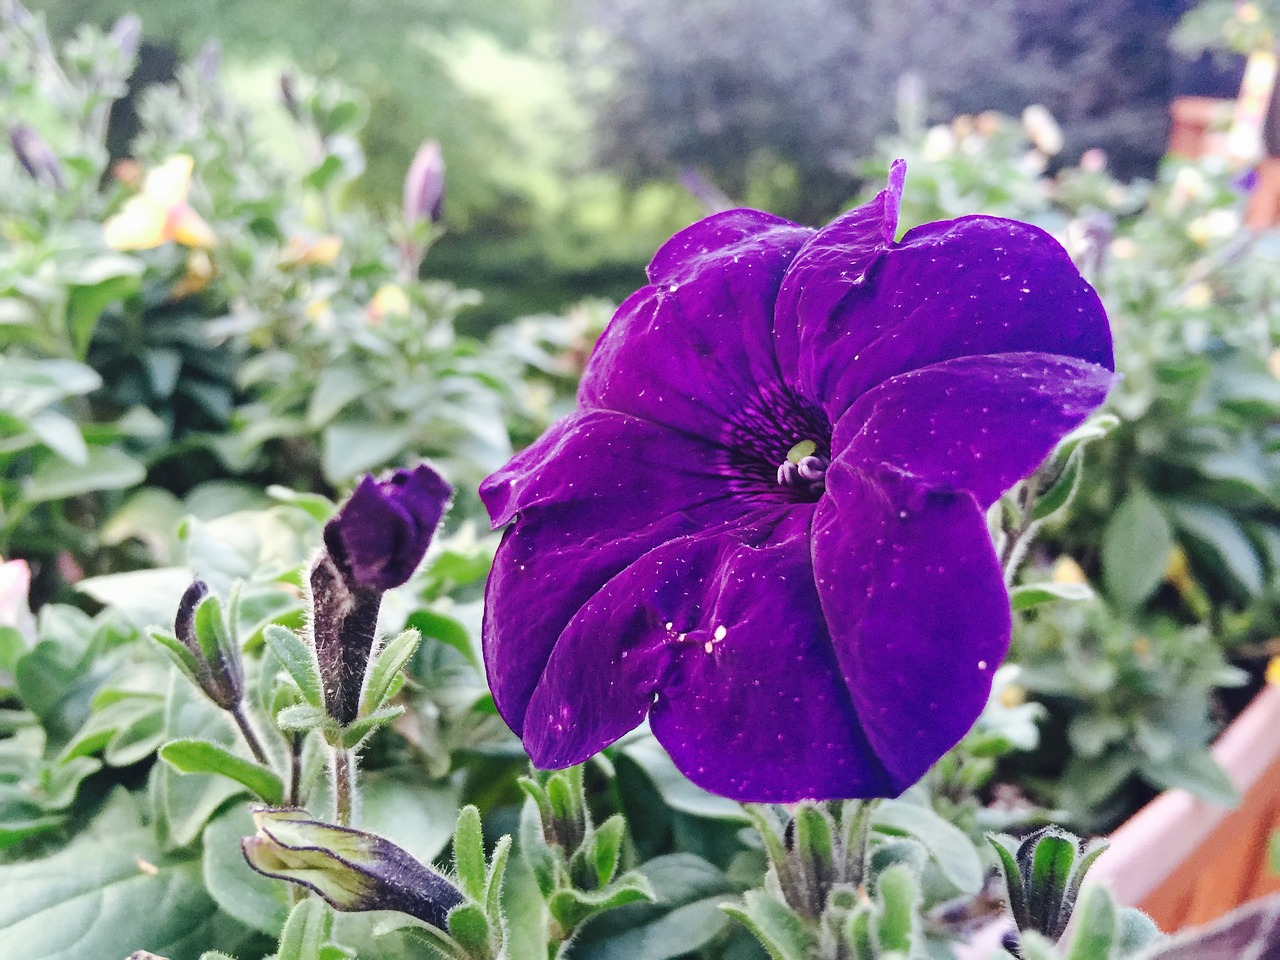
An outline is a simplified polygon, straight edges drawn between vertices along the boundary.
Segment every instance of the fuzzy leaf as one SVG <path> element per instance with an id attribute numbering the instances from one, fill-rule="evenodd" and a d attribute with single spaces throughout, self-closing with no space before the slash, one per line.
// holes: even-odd
<path id="1" fill-rule="evenodd" d="M 283 801 L 284 787 L 280 777 L 271 769 L 261 764 L 236 755 L 222 745 L 199 739 L 180 739 L 166 744 L 158 751 L 162 758 L 181 773 L 217 773 L 241 783 L 267 804 L 278 807 Z"/>
<path id="2" fill-rule="evenodd" d="M 323 687 L 318 666 L 311 650 L 293 631 L 273 623 L 263 630 L 264 640 L 297 684 L 305 700 L 314 707 L 323 707 Z"/>

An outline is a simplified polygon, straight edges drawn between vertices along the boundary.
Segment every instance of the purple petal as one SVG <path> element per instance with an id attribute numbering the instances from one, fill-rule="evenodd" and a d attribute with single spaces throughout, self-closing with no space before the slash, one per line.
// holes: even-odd
<path id="1" fill-rule="evenodd" d="M 1010 635 L 1010 605 L 982 512 L 970 494 L 929 489 L 891 470 L 868 473 L 845 455 L 834 460 L 827 474 L 827 493 L 818 504 L 813 527 L 813 562 L 821 604 L 841 669 L 866 736 L 888 772 L 896 793 L 912 784 L 968 731 L 988 699 L 992 674 L 1007 651 Z"/>
<path id="2" fill-rule="evenodd" d="M 596 410 L 568 417 L 506 467 L 482 483 L 481 495 L 496 526 L 516 517 L 498 550 L 487 587 L 483 640 L 490 685 L 499 711 L 517 733 L 521 732 L 530 697 L 557 640 L 579 609 L 608 581 L 654 547 L 675 538 L 728 524 L 753 511 L 753 504 L 730 496 L 713 447 L 641 419 Z"/>
<path id="3" fill-rule="evenodd" d="M 872 267 L 891 247 L 895 236 L 906 169 L 904 160 L 897 160 L 891 165 L 887 187 L 869 202 L 842 215 L 815 234 L 796 256 L 779 291 L 775 320 L 775 347 L 780 366 L 788 383 L 795 383 L 802 350 L 801 343 L 810 334 L 806 328 L 812 318 L 830 316 L 839 309 L 843 300 L 861 290 Z"/>
<path id="4" fill-rule="evenodd" d="M 733 210 L 704 219 L 671 238 L 656 254 L 649 268 L 650 284 L 625 301 L 597 344 L 578 394 L 583 409 L 610 409 L 716 438 L 727 416 L 757 396 L 761 385 L 779 381 L 772 341 L 775 298 L 791 258 L 813 231 L 757 210 Z"/>
<path id="5" fill-rule="evenodd" d="M 969 491 L 983 507 L 1040 464 L 1061 437 L 1083 421 L 1105 398 L 1115 376 L 1106 368 L 1072 358 L 1034 353 L 959 358 L 898 375 L 878 385 L 858 399 L 837 424 L 832 450 L 852 463 L 885 463 L 932 487 Z"/>
<path id="6" fill-rule="evenodd" d="M 801 343 L 795 383 L 801 394 L 819 399 L 834 423 L 863 392 L 897 374 L 957 357 L 1020 352 L 1040 352 L 1073 357 L 1113 369 L 1110 333 L 1099 297 L 1081 276 L 1062 246 L 1043 230 L 1027 224 L 990 217 L 970 217 L 918 227 L 908 232 L 901 242 L 881 251 L 867 272 L 868 250 L 883 242 L 876 223 L 846 224 L 850 214 L 823 230 L 796 258 L 783 290 L 790 291 L 794 279 L 813 275 L 809 250 L 821 251 L 824 270 L 806 282 L 817 287 L 818 295 L 779 298 L 777 327 L 780 331 L 798 323 Z M 838 280 L 841 244 L 852 281 Z M 840 224 L 840 233 L 826 238 Z"/>
<path id="7" fill-rule="evenodd" d="M 452 491 L 448 483 L 428 465 L 424 463 L 411 470 L 401 469 L 380 480 L 366 474 L 348 500 L 326 526 L 324 536 L 326 547 L 345 576 L 361 587 L 382 591 L 401 585 L 408 580 L 423 558 L 446 507 Z"/>
<path id="8" fill-rule="evenodd" d="M 825 629 L 809 560 L 807 532 L 814 507 L 806 504 L 776 510 L 766 523 L 666 543 L 627 568 L 585 606 L 558 642 L 526 715 L 525 743 L 536 765 L 563 766 L 582 761 L 636 725 L 650 709 L 653 730 L 683 772 L 702 787 L 741 800 L 779 803 L 809 797 L 880 795 L 889 789 L 887 776 L 862 735 Z"/>

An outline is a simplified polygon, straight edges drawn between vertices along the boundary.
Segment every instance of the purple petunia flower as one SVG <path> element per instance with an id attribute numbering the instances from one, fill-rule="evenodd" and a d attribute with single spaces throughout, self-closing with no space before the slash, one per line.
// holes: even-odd
<path id="1" fill-rule="evenodd" d="M 310 572 L 313 640 L 324 686 L 326 707 L 330 715 L 344 725 L 356 720 L 367 667 L 375 642 L 377 620 L 383 593 L 406 582 L 421 562 L 451 497 L 451 486 L 425 462 L 414 469 L 398 469 L 380 479 L 367 474 L 323 530 L 324 546 Z"/>
<path id="2" fill-rule="evenodd" d="M 690 780 L 717 793 L 754 802 L 897 794 L 913 783 L 966 732 L 981 710 L 1010 637 L 1010 606 L 983 512 L 1104 399 L 1113 377 L 1111 339 L 1102 304 L 1057 242 L 1037 227 L 987 216 L 925 224 L 894 241 L 905 167 L 898 161 L 885 192 L 816 232 L 756 210 L 732 210 L 695 223 L 662 246 L 648 269 L 650 284 L 625 301 L 601 338 L 579 389 L 579 409 L 483 483 L 480 491 L 495 525 L 510 523 L 489 578 L 483 641 L 490 683 L 499 710 L 540 767 L 582 762 L 649 715 L 652 730 Z"/>

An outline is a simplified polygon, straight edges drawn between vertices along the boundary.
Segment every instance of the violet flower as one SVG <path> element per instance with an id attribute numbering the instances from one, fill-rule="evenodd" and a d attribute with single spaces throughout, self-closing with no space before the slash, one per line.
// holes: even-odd
<path id="1" fill-rule="evenodd" d="M 421 562 L 453 492 L 448 483 L 425 462 L 412 469 L 399 469 L 378 480 L 367 474 L 347 501 L 324 527 L 324 549 L 313 566 L 310 577 L 312 597 L 314 642 L 329 714 L 344 725 L 356 720 L 366 668 L 374 645 L 378 613 L 383 593 L 406 582 Z"/>
<path id="2" fill-rule="evenodd" d="M 979 714 L 1010 638 L 1010 606 L 983 512 L 1104 399 L 1114 374 L 1110 333 L 1101 303 L 1057 242 L 1035 226 L 979 215 L 916 227 L 894 242 L 905 167 L 898 161 L 885 192 L 816 232 L 759 211 L 733 210 L 707 218 L 676 235 L 653 257 L 647 285 L 623 303 L 596 348 L 579 390 L 579 408 L 480 486 L 494 525 L 508 524 L 488 584 L 483 640 L 489 680 L 498 709 L 540 767 L 563 767 L 588 758 L 648 716 L 653 731 L 688 778 L 711 791 L 751 801 L 895 795 L 914 782 L 965 733 Z"/>
<path id="3" fill-rule="evenodd" d="M 442 216 L 445 190 L 445 164 L 440 144 L 434 140 L 427 140 L 418 149 L 407 172 L 403 187 L 403 212 L 405 223 L 411 226 L 424 220 L 433 223 L 438 223 Z"/>

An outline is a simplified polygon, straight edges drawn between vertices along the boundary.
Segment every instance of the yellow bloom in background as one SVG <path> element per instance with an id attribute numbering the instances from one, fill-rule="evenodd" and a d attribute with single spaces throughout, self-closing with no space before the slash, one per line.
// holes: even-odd
<path id="1" fill-rule="evenodd" d="M 1084 571 L 1076 561 L 1067 555 L 1057 558 L 1052 568 L 1051 577 L 1052 582 L 1060 584 L 1087 584 L 1087 577 Z"/>
<path id="2" fill-rule="evenodd" d="M 127 201 L 119 213 L 108 219 L 104 225 L 104 240 L 109 247 L 121 251 L 155 248 L 167 242 L 175 242 L 192 248 L 208 248 L 214 245 L 216 238 L 211 228 L 190 206 L 187 200 L 194 163 L 189 155 L 176 155 L 146 175 L 141 191 Z"/>
<path id="3" fill-rule="evenodd" d="M 197 249 L 192 251 L 188 257 L 184 276 L 175 283 L 170 290 L 170 299 L 179 300 L 200 292 L 207 288 L 216 272 L 213 262 L 205 250 Z"/>
<path id="4" fill-rule="evenodd" d="M 341 250 L 342 239 L 334 235 L 325 235 L 315 238 L 299 235 L 293 235 L 289 239 L 281 256 L 282 265 L 291 267 L 313 265 L 328 266 L 335 262 Z"/>
<path id="5" fill-rule="evenodd" d="M 378 289 L 369 303 L 366 307 L 366 313 L 370 321 L 377 323 L 392 315 L 403 316 L 409 316 L 411 305 L 408 296 L 400 286 L 395 284 L 386 284 Z"/>
<path id="6" fill-rule="evenodd" d="M 1273 657 L 1269 662 L 1265 672 L 1265 678 L 1266 682 L 1273 685 L 1280 686 L 1280 657 Z"/>
<path id="7" fill-rule="evenodd" d="M 1188 287 L 1184 292 L 1181 299 L 1184 306 L 1195 309 L 1201 309 L 1208 306 L 1213 300 L 1213 290 L 1207 283 L 1197 282 Z"/>

